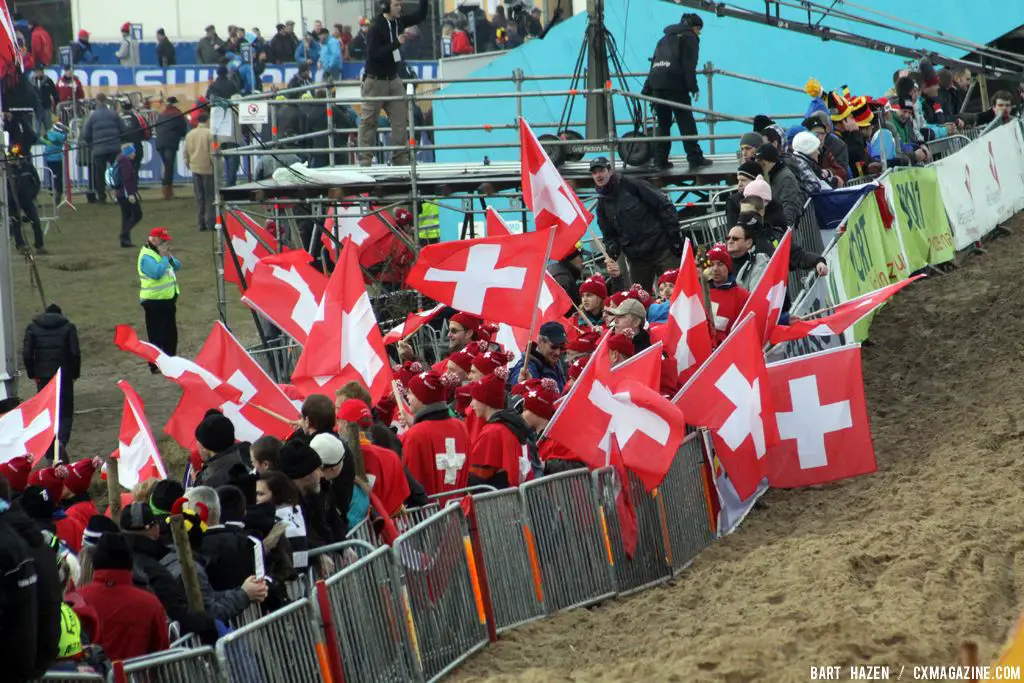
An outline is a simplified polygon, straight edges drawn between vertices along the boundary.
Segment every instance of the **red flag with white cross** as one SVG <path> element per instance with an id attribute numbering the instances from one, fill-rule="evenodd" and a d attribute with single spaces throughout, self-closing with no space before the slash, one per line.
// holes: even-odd
<path id="1" fill-rule="evenodd" d="M 769 341 L 777 325 L 784 304 L 788 282 L 792 229 L 789 229 L 779 243 L 760 279 L 751 291 L 746 303 L 736 319 L 741 320 L 749 313 L 756 315 L 756 329 L 763 345 Z"/>
<path id="2" fill-rule="evenodd" d="M 770 449 L 768 457 L 768 477 L 771 487 L 786 488 L 821 484 L 877 471 L 866 405 L 859 345 L 851 345 L 789 359 L 768 365 L 767 369 L 780 442 Z"/>
<path id="3" fill-rule="evenodd" d="M 386 211 L 364 214 L 360 204 L 342 204 L 337 207 L 329 207 L 324 223 L 324 233 L 321 237 L 321 242 L 335 263 L 339 260 L 339 245 L 347 238 L 352 240 L 360 250 L 360 264 L 366 268 L 370 268 L 388 257 L 393 247 L 392 242 L 397 240 L 388 225 L 394 225 L 394 218 Z"/>
<path id="4" fill-rule="evenodd" d="M 301 345 L 305 344 L 316 317 L 317 311 L 328 281 L 327 277 L 310 265 L 312 258 L 307 252 L 294 250 L 260 259 L 252 274 L 249 287 L 242 297 L 242 302 L 268 319 Z"/>
<path id="5" fill-rule="evenodd" d="M 247 284 L 259 260 L 280 250 L 278 242 L 273 235 L 246 213 L 242 211 L 226 211 L 224 225 L 225 237 L 230 243 L 238 260 L 238 266 L 236 266 L 230 249 L 225 248 L 224 257 L 224 281 L 237 283 L 241 292 L 245 291 L 237 274 L 240 268 Z"/>
<path id="6" fill-rule="evenodd" d="M 425 324 L 429 322 L 445 308 L 444 304 L 440 304 L 428 310 L 408 313 L 405 321 L 387 332 L 383 338 L 385 345 L 393 344 L 413 334 L 417 331 Z"/>
<path id="7" fill-rule="evenodd" d="M 551 230 L 441 243 L 424 247 L 406 279 L 407 284 L 430 298 L 464 312 L 497 322 L 504 322 L 515 327 L 528 328 L 537 321 L 530 302 L 538 301 L 540 287 L 545 278 L 547 257 L 551 246 Z"/>
<path id="8" fill-rule="evenodd" d="M 30 456 L 35 466 L 47 453 L 52 443 L 56 440 L 59 418 L 61 369 L 57 373 L 44 388 L 35 395 L 12 410 L 0 416 L 0 462 L 6 462 L 19 457 Z"/>
<path id="9" fill-rule="evenodd" d="M 556 237 L 551 257 L 557 261 L 572 252 L 592 221 L 593 216 L 582 204 L 574 191 L 570 188 L 549 157 L 525 119 L 520 118 L 521 180 L 525 205 L 533 212 L 537 229 L 556 228 Z"/>
<path id="10" fill-rule="evenodd" d="M 152 478 L 157 479 L 166 479 L 166 470 L 144 411 L 144 403 L 134 388 L 124 379 L 117 383 L 125 396 L 122 420 L 118 440 L 118 449 L 111 455 L 118 460 L 118 478 L 121 486 L 127 490 L 131 490 L 141 481 Z"/>
<path id="11" fill-rule="evenodd" d="M 663 333 L 663 337 L 668 363 L 673 367 L 679 382 L 683 384 L 712 353 L 712 339 L 703 298 L 703 293 L 690 243 L 688 238 L 684 245 L 682 261 L 670 301 L 669 316 Z"/>
<path id="12" fill-rule="evenodd" d="M 291 382 L 306 395 L 315 393 L 333 395 L 334 391 L 350 381 L 358 381 L 368 389 L 374 403 L 391 390 L 392 372 L 380 330 L 360 271 L 358 248 L 347 238 L 343 244 L 341 258 L 330 279 L 317 311 L 306 345 L 293 373 Z"/>
<path id="13" fill-rule="evenodd" d="M 771 396 L 761 342 L 754 315 L 749 313 L 694 374 L 672 401 L 682 409 L 688 424 L 709 428 L 713 433 L 716 451 L 739 496 L 745 500 L 756 491 L 758 484 L 767 474 L 766 454 L 778 441 L 778 431 L 774 418 Z"/>

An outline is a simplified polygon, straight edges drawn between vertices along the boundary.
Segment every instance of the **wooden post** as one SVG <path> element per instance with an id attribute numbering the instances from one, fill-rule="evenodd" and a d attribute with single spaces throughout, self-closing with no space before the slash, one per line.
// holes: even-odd
<path id="1" fill-rule="evenodd" d="M 366 482 L 365 464 L 361 450 L 360 439 L 360 432 L 358 424 L 350 422 L 346 424 L 345 438 L 346 444 L 354 460 L 355 466 L 355 475 L 356 479 Z"/>
<path id="2" fill-rule="evenodd" d="M 181 567 L 181 575 L 186 594 L 189 612 L 204 614 L 204 606 L 192 549 L 185 529 L 183 515 L 178 514 L 170 516 L 170 528 Z"/>
<path id="3" fill-rule="evenodd" d="M 119 480 L 118 462 L 118 458 L 110 458 L 106 464 L 106 476 L 108 495 L 108 506 L 110 513 L 110 517 L 116 524 L 119 520 L 122 509 L 121 500 L 121 488 Z"/>

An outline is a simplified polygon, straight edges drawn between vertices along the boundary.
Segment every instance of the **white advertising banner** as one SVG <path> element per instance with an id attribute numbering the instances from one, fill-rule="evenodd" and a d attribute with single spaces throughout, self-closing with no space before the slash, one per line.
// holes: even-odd
<path id="1" fill-rule="evenodd" d="M 961 250 L 980 240 L 997 226 L 1024 207 L 1024 135 L 1018 122 L 1011 122 L 973 142 L 963 149 L 935 163 L 940 191 L 953 232 L 956 249 Z"/>

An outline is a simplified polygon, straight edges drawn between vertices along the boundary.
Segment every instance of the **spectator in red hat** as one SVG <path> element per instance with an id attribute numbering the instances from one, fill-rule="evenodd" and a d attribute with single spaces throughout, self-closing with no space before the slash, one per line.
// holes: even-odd
<path id="1" fill-rule="evenodd" d="M 470 467 L 469 484 L 487 484 L 499 489 L 518 486 L 532 477 L 533 469 L 526 447 L 531 443 L 530 429 L 519 415 L 514 411 L 506 409 L 506 390 L 504 369 L 500 368 L 496 372 L 470 384 L 469 393 L 472 398 L 471 408 L 485 423 L 471 446 L 469 459 Z"/>
<path id="2" fill-rule="evenodd" d="M 706 255 L 711 264 L 704 276 L 709 280 L 709 296 L 711 304 L 711 316 L 714 326 L 717 343 L 721 344 L 731 330 L 749 295 L 747 290 L 737 284 L 733 271 L 734 262 L 727 248 L 720 243 L 709 249 Z"/>
<path id="3" fill-rule="evenodd" d="M 0 464 L 0 475 L 6 478 L 9 484 L 11 491 L 20 494 L 27 487 L 33 464 L 30 456 L 19 456 Z"/>
<path id="4" fill-rule="evenodd" d="M 664 302 L 670 300 L 672 295 L 677 277 L 679 272 L 678 268 L 674 268 L 666 271 L 659 276 L 657 282 L 657 286 L 659 301 Z"/>
<path id="5" fill-rule="evenodd" d="M 172 254 L 170 233 L 164 228 L 158 227 L 151 230 L 146 244 L 141 248 L 138 261 L 138 274 L 140 281 L 140 300 L 145 313 L 147 336 L 150 342 L 169 355 L 177 355 L 178 333 L 176 323 L 176 303 L 179 293 L 176 272 L 182 268 L 181 261 Z M 155 374 L 159 372 L 155 364 L 150 364 L 150 371 Z"/>
<path id="6" fill-rule="evenodd" d="M 573 383 L 579 378 L 590 359 L 591 354 L 586 354 L 576 357 L 569 366 L 567 374 L 568 376 L 567 381 L 562 393 L 563 396 L 570 390 Z"/>
<path id="7" fill-rule="evenodd" d="M 576 358 L 581 355 L 588 355 L 594 352 L 596 349 L 601 337 L 601 331 L 595 330 L 582 333 L 575 339 L 567 343 L 566 348 L 566 361 L 570 363 Z"/>
<path id="8" fill-rule="evenodd" d="M 450 355 L 447 360 L 447 372 L 454 374 L 461 382 L 467 382 L 472 366 L 474 355 L 465 348 Z"/>
<path id="9" fill-rule="evenodd" d="M 467 456 L 469 449 L 469 436 L 465 425 L 451 416 L 446 401 L 448 390 L 443 377 L 432 371 L 413 377 L 407 385 L 409 406 L 413 417 L 413 423 L 402 436 L 402 460 L 411 475 L 422 484 L 428 496 L 466 487 L 469 475 Z"/>
<path id="10" fill-rule="evenodd" d="M 630 335 L 616 332 L 609 337 L 608 346 L 610 361 L 612 366 L 616 365 L 630 358 L 634 355 L 635 347 L 633 339 Z"/>
<path id="11" fill-rule="evenodd" d="M 122 66 L 137 66 L 141 65 L 140 52 L 139 43 L 131 33 L 131 22 L 126 22 L 120 26 L 121 40 L 117 51 L 115 55 Z"/>
<path id="12" fill-rule="evenodd" d="M 339 420 L 342 433 L 348 433 L 348 424 L 357 425 L 359 434 L 359 449 L 362 460 L 363 471 L 361 474 L 358 459 L 355 463 L 357 480 L 362 475 L 368 488 L 367 494 L 371 492 L 383 503 L 385 513 L 393 517 L 401 513 L 406 500 L 410 495 L 411 489 L 404 469 L 397 453 L 390 449 L 374 445 L 365 432 L 372 426 L 372 418 L 368 405 L 359 399 L 349 399 L 343 403 L 339 411 Z M 352 510 L 357 503 L 355 491 L 348 512 L 348 524 L 350 528 L 365 516 L 365 512 L 360 509 Z M 353 450 L 353 458 L 358 457 Z"/>
<path id="13" fill-rule="evenodd" d="M 84 29 L 80 29 L 77 34 L 75 42 L 71 44 L 72 52 L 72 60 L 75 65 L 85 65 L 97 63 L 98 58 L 93 54 L 89 31 Z M 76 99 L 80 100 L 84 99 L 84 94 L 77 97 Z"/>
<path id="14" fill-rule="evenodd" d="M 579 285 L 580 305 L 585 315 L 578 318 L 581 326 L 587 324 L 593 326 L 602 325 L 603 302 L 608 296 L 607 284 L 603 276 L 595 274 L 586 279 Z"/>
<path id="15" fill-rule="evenodd" d="M 616 332 L 627 336 L 632 340 L 634 347 L 634 352 L 638 352 L 648 348 L 651 344 L 649 332 L 645 329 L 647 312 L 642 303 L 634 298 L 627 298 L 618 306 L 610 311 L 615 318 L 615 324 L 614 328 Z"/>
<path id="16" fill-rule="evenodd" d="M 89 495 L 89 489 L 95 474 L 102 464 L 101 458 L 80 460 L 67 467 L 67 474 L 64 478 L 65 491 L 62 503 L 67 515 L 73 522 L 84 530 L 88 525 L 90 518 L 99 514 L 98 510 Z"/>
<path id="17" fill-rule="evenodd" d="M 615 317 L 611 312 L 629 297 L 627 292 L 617 292 L 604 300 L 602 314 L 602 321 L 605 327 L 610 329 L 614 327 L 615 321 Z"/>
<path id="18" fill-rule="evenodd" d="M 508 363 L 508 358 L 503 352 L 497 351 L 486 351 L 474 357 L 471 364 L 471 369 L 468 377 L 470 381 L 475 381 L 493 373 L 500 367 L 505 368 Z"/>

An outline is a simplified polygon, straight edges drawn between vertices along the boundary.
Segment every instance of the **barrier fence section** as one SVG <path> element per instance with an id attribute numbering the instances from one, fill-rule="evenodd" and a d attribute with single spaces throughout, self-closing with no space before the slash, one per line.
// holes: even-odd
<path id="1" fill-rule="evenodd" d="M 228 683 L 273 682 L 301 683 L 329 679 L 329 675 L 324 675 L 323 642 L 311 601 L 307 599 L 294 602 L 220 638 L 216 646 L 216 654 Z"/>
<path id="2" fill-rule="evenodd" d="M 178 683 L 185 681 L 192 683 L 223 683 L 216 654 L 210 646 L 191 650 L 172 650 L 156 654 L 115 663 L 111 676 L 113 683 Z"/>
<path id="3" fill-rule="evenodd" d="M 400 535 L 393 545 L 392 552 L 403 577 L 409 603 L 407 616 L 420 669 L 425 680 L 436 680 L 488 643 L 487 623 L 481 588 L 463 511 L 460 506 L 450 506 L 443 511 Z"/>

